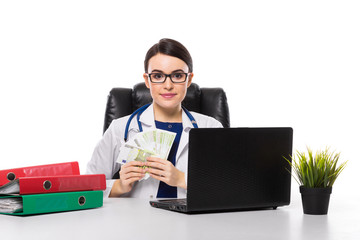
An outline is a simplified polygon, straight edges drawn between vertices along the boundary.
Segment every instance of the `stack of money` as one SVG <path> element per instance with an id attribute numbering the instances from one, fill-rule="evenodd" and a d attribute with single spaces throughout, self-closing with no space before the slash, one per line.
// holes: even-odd
<path id="1" fill-rule="evenodd" d="M 136 134 L 132 139 L 131 139 L 123 146 L 121 147 L 119 155 L 117 160 L 120 164 L 124 164 L 131 161 L 139 161 L 146 162 L 146 158 L 151 156 L 158 157 L 163 159 L 167 159 L 173 143 L 176 136 L 176 133 L 171 132 L 159 129 L 147 131 Z M 147 179 L 150 175 L 146 174 L 144 179 Z"/>

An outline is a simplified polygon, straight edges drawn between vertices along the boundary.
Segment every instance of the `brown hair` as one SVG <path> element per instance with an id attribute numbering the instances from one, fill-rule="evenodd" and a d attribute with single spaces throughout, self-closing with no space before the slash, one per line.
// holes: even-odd
<path id="1" fill-rule="evenodd" d="M 189 69 L 189 72 L 193 72 L 193 64 L 191 56 L 187 49 L 179 42 L 175 40 L 166 38 L 163 38 L 157 43 L 152 46 L 148 51 L 145 58 L 144 65 L 145 71 L 147 74 L 148 70 L 148 64 L 150 59 L 154 56 L 159 53 L 171 56 L 176 57 L 184 61 L 187 65 Z"/>

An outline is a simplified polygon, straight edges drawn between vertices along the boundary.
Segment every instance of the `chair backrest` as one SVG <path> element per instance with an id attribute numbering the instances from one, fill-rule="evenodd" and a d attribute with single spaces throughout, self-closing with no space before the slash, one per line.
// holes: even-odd
<path id="1" fill-rule="evenodd" d="M 229 112 L 226 95 L 222 88 L 200 88 L 196 83 L 192 83 L 188 89 L 187 94 L 183 102 L 183 106 L 190 111 L 201 113 L 213 117 L 222 123 L 223 127 L 230 127 L 230 121 Z M 130 114 L 140 107 L 148 103 L 153 102 L 149 90 L 144 83 L 138 83 L 132 89 L 128 88 L 114 88 L 109 92 L 106 108 L 103 132 L 105 132 L 113 120 Z"/>

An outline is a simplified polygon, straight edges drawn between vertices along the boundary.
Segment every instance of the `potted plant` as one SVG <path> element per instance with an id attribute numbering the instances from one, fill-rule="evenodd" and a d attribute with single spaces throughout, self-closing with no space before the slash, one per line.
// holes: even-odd
<path id="1" fill-rule="evenodd" d="M 307 153 L 298 151 L 294 157 L 290 157 L 290 159 L 285 158 L 293 170 L 293 176 L 300 186 L 300 191 L 302 198 L 303 210 L 304 214 L 311 214 L 318 215 L 327 214 L 330 196 L 333 184 L 346 165 L 347 161 L 339 165 L 337 164 L 341 153 L 330 152 L 328 148 L 322 151 L 318 151 L 315 155 L 310 148 L 307 148 Z M 287 170 L 291 173 L 291 170 Z"/>

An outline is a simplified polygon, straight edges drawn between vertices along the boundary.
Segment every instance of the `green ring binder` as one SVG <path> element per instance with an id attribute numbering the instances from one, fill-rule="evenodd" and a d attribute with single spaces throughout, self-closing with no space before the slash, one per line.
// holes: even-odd
<path id="1" fill-rule="evenodd" d="M 51 193 L 42 194 L 26 195 L 8 195 L 0 196 L 0 205 L 1 207 L 1 202 L 5 203 L 8 201 L 12 202 L 13 207 L 9 208 L 5 205 L 3 209 L 0 208 L 0 214 L 19 215 L 28 215 L 41 214 L 55 212 L 60 212 L 87 209 L 101 207 L 103 204 L 103 191 L 85 191 L 73 192 Z"/>

